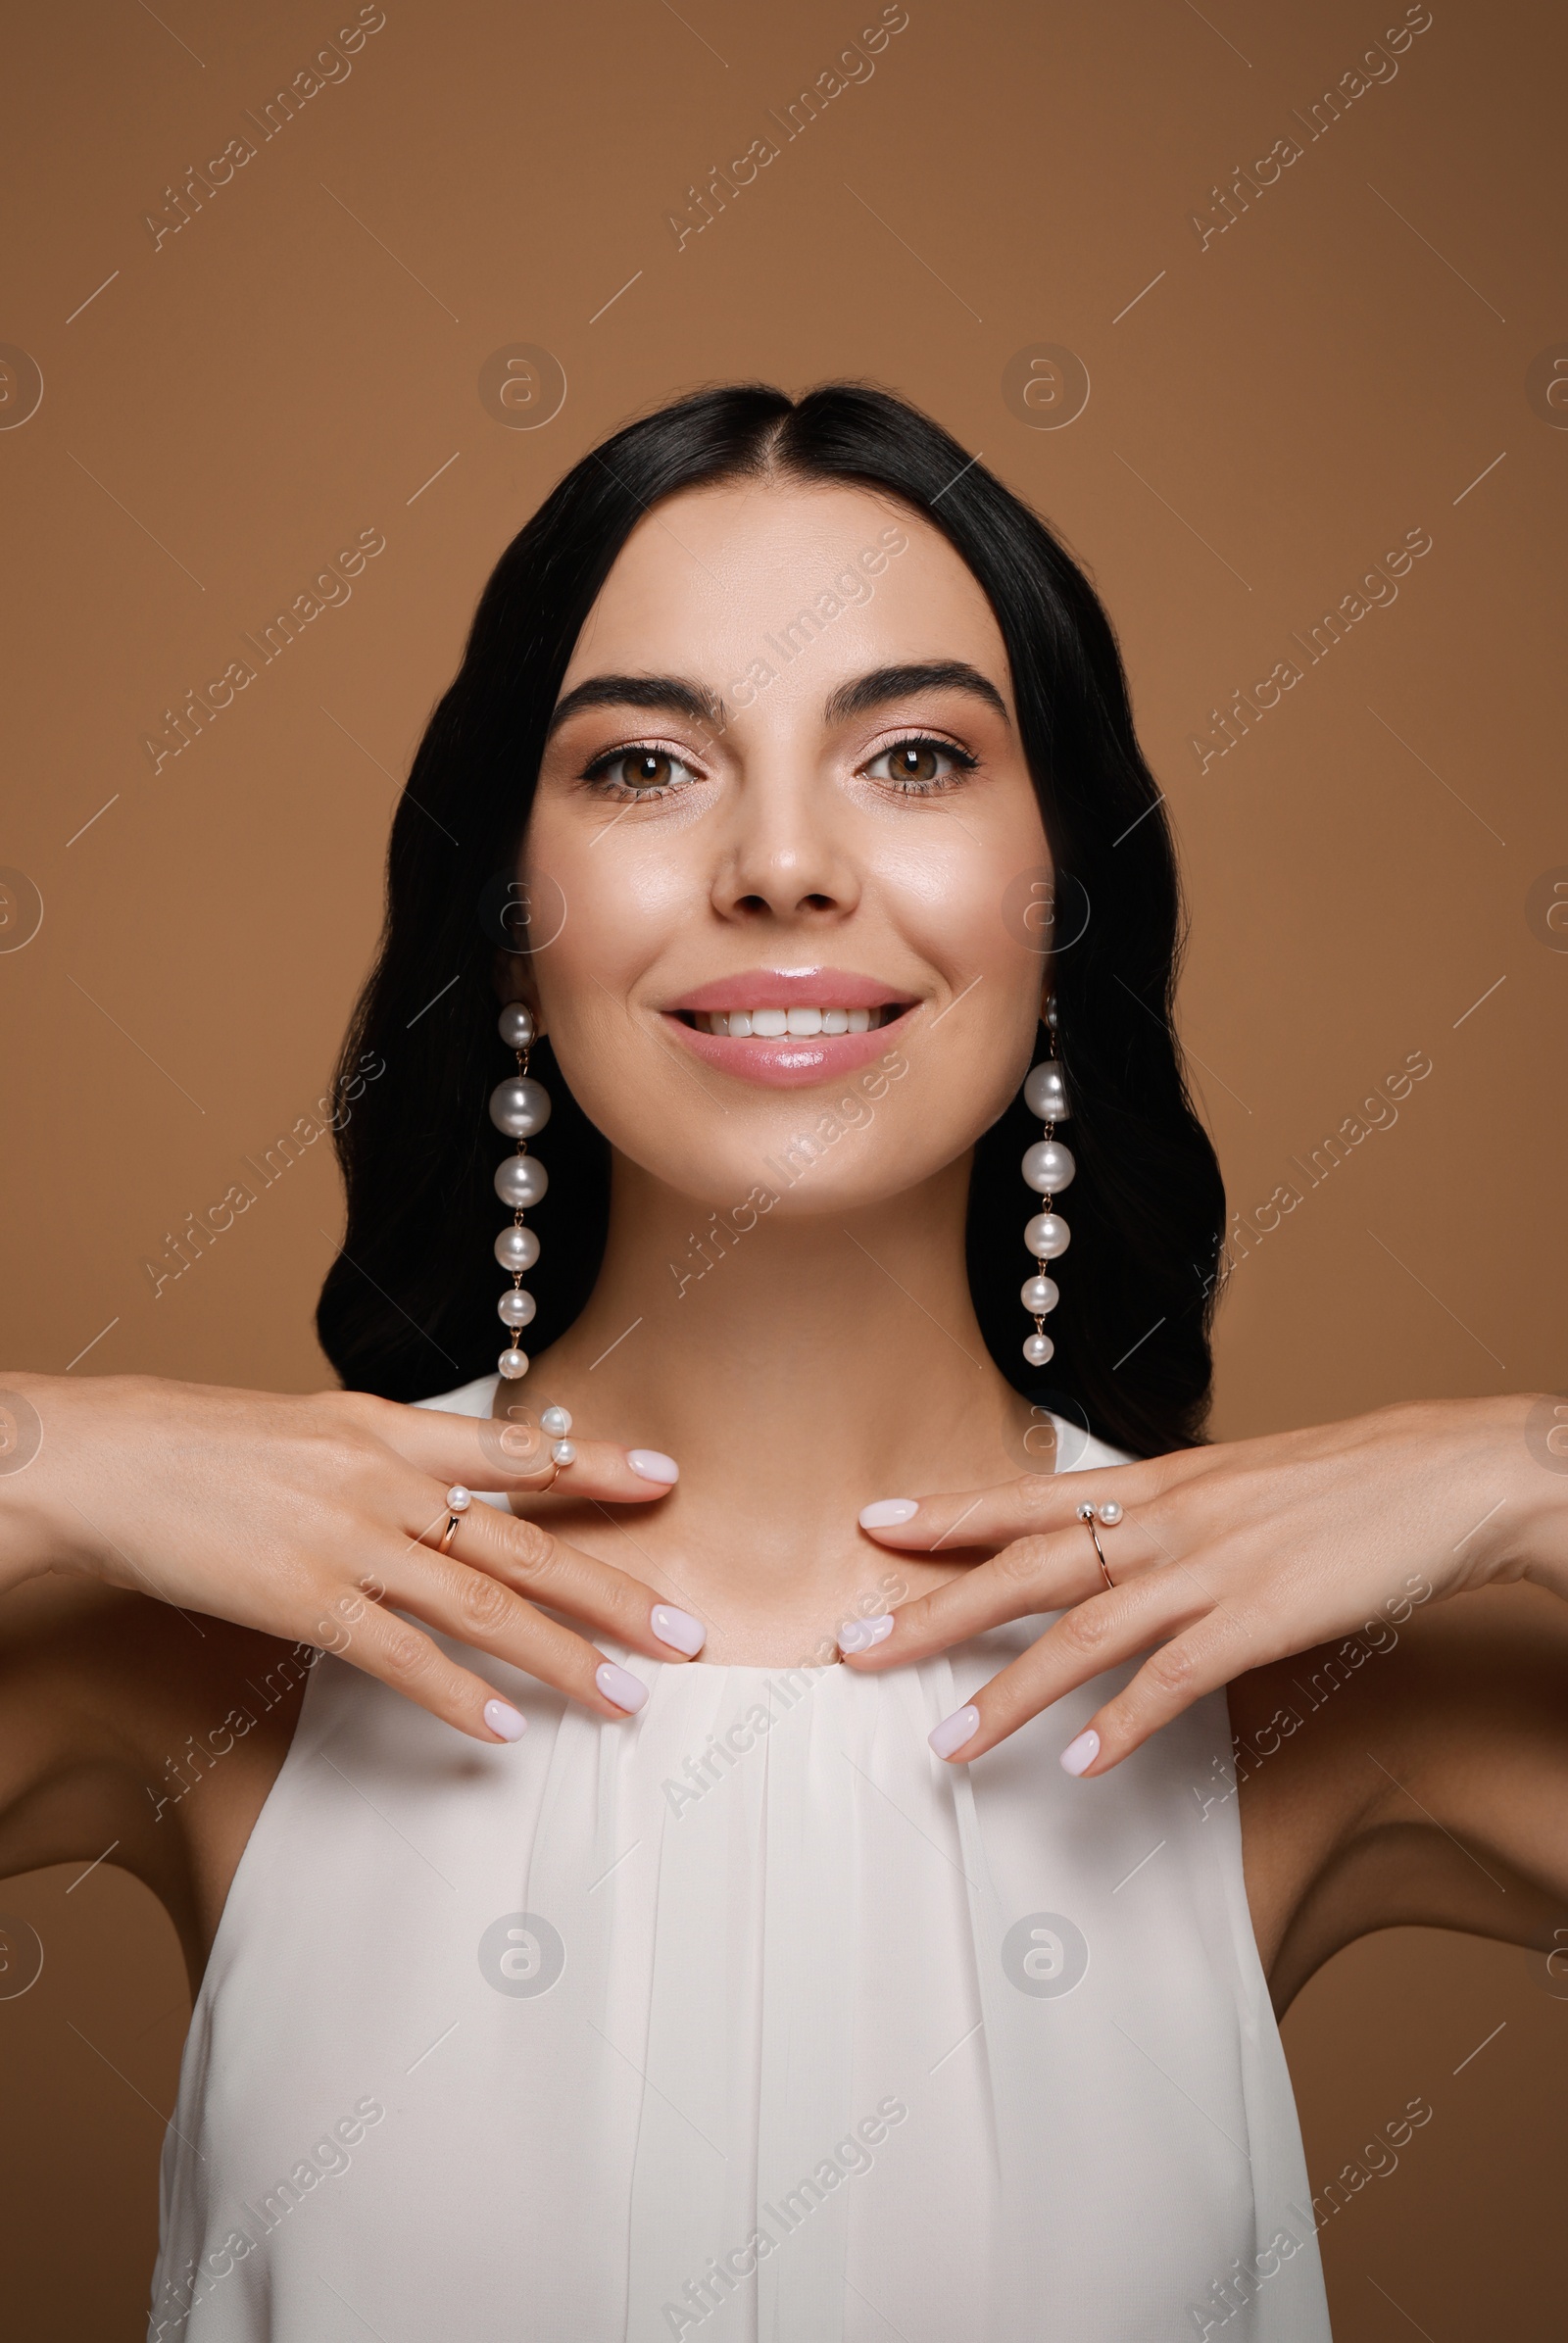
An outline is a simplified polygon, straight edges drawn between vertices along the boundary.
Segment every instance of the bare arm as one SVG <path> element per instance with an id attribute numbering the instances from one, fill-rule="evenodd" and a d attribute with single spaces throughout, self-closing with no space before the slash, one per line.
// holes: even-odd
<path id="1" fill-rule="evenodd" d="M 111 1862 L 142 1879 L 168 1908 L 180 1939 L 195 1991 L 239 1855 L 287 1751 L 306 1679 L 286 1642 L 209 1617 L 186 1616 L 138 1594 L 47 1574 L 0 1595 L 0 1878 L 62 1863 Z"/>
<path id="2" fill-rule="evenodd" d="M 1392 1642 L 1348 1665 L 1345 1638 L 1250 1673 L 1229 1687 L 1249 1901 L 1276 2010 L 1282 2013 L 1315 1970 L 1352 1938 L 1395 1925 L 1445 1927 L 1547 1950 L 1568 1921 L 1568 1607 L 1539 1587 L 1517 1584 L 1416 1609 Z"/>

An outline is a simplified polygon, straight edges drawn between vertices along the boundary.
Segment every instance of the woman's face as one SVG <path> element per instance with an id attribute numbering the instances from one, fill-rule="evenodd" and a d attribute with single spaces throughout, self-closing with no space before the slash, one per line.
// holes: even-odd
<path id="1" fill-rule="evenodd" d="M 615 1147 L 674 1190 L 723 1209 L 760 1187 L 783 1193 L 781 1211 L 820 1214 L 902 1192 L 959 1157 L 1005 1107 L 1030 1062 L 1045 968 L 1025 908 L 1050 867 L 1039 806 L 1020 747 L 1007 658 L 986 596 L 945 538 L 891 498 L 854 486 L 740 483 L 678 494 L 649 513 L 628 539 L 586 621 L 566 670 L 521 859 L 538 945 L 526 961 L 544 1026 L 574 1097 Z"/>

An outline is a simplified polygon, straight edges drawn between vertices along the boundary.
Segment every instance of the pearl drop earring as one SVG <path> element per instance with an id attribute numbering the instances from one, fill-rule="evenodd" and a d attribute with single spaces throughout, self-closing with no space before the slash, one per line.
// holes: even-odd
<path id="1" fill-rule="evenodd" d="M 1037 1274 L 1023 1282 L 1020 1297 L 1024 1307 L 1034 1318 L 1035 1330 L 1022 1343 L 1024 1357 L 1031 1366 L 1043 1366 L 1054 1356 L 1054 1344 L 1045 1331 L 1044 1317 L 1056 1306 L 1059 1296 L 1055 1282 L 1045 1273 L 1044 1262 L 1060 1257 L 1070 1243 L 1069 1225 L 1053 1209 L 1053 1198 L 1071 1183 L 1077 1166 L 1069 1149 L 1054 1138 L 1054 1125 L 1069 1118 L 1069 1109 L 1061 1064 L 1054 1055 L 1031 1069 L 1023 1087 L 1025 1102 L 1045 1122 L 1044 1137 L 1028 1148 L 1022 1160 L 1022 1177 L 1042 1197 L 1043 1209 L 1028 1222 L 1023 1236 L 1027 1249 L 1038 1258 Z M 1053 996 L 1046 1004 L 1044 1020 L 1054 1044 L 1059 1015 Z"/>
<path id="2" fill-rule="evenodd" d="M 493 1185 L 500 1199 L 514 1208 L 514 1220 L 496 1239 L 494 1250 L 498 1263 L 513 1275 L 513 1285 L 498 1300 L 498 1315 L 513 1337 L 497 1362 L 501 1376 L 511 1381 L 528 1373 L 529 1357 L 518 1345 L 518 1334 L 536 1315 L 534 1296 L 522 1290 L 521 1277 L 539 1258 L 539 1239 L 523 1222 L 523 1211 L 537 1204 L 545 1195 L 549 1179 L 545 1167 L 527 1152 L 527 1141 L 545 1126 L 551 1111 L 551 1099 L 541 1084 L 527 1076 L 529 1056 L 536 1030 L 533 1015 L 522 1003 L 512 1003 L 502 1010 L 498 1025 L 501 1041 L 516 1052 L 516 1073 L 495 1088 L 488 1104 L 493 1125 L 516 1141 L 515 1152 L 498 1167 Z"/>

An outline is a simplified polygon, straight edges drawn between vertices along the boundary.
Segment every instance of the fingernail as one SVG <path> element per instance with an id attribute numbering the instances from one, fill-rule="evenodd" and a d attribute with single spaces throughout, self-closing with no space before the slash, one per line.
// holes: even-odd
<path id="1" fill-rule="evenodd" d="M 689 1657 L 695 1656 L 702 1648 L 706 1639 L 706 1627 L 694 1616 L 676 1607 L 657 1603 L 650 1613 L 650 1622 L 653 1632 L 660 1640 Z"/>
<path id="2" fill-rule="evenodd" d="M 901 1498 L 874 1501 L 862 1509 L 858 1516 L 860 1528 L 871 1529 L 901 1525 L 911 1519 L 918 1510 L 918 1501 Z"/>
<path id="3" fill-rule="evenodd" d="M 485 1704 L 482 1712 L 483 1720 L 490 1730 L 504 1741 L 514 1742 L 527 1731 L 527 1719 L 518 1711 L 503 1699 L 493 1698 Z"/>
<path id="4" fill-rule="evenodd" d="M 674 1459 L 662 1452 L 643 1449 L 627 1450 L 627 1461 L 631 1469 L 638 1475 L 653 1482 L 667 1486 L 675 1484 L 679 1477 L 679 1468 Z"/>
<path id="5" fill-rule="evenodd" d="M 977 1732 L 980 1720 L 977 1708 L 968 1704 L 943 1721 L 928 1735 L 930 1746 L 941 1759 L 950 1757 L 971 1739 Z"/>
<path id="6" fill-rule="evenodd" d="M 604 1661 L 595 1672 L 595 1682 L 602 1694 L 626 1713 L 635 1713 L 647 1702 L 648 1688 L 632 1674 L 615 1663 Z"/>
<path id="7" fill-rule="evenodd" d="M 885 1640 L 893 1633 L 894 1619 L 890 1612 L 862 1619 L 846 1621 L 841 1625 L 837 1638 L 840 1651 L 845 1654 L 858 1653 Z"/>
<path id="8" fill-rule="evenodd" d="M 1091 1728 L 1080 1734 L 1064 1748 L 1060 1755 L 1059 1763 L 1064 1771 L 1073 1776 L 1081 1776 L 1094 1761 L 1101 1749 L 1101 1735 Z"/>

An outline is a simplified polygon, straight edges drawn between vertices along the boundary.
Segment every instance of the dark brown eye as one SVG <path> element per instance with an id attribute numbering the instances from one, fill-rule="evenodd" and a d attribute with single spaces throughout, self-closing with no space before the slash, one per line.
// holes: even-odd
<path id="1" fill-rule="evenodd" d="M 890 774 L 892 778 L 922 783 L 933 781 L 940 777 L 939 753 L 933 743 L 926 742 L 909 742 L 901 745 L 890 753 Z"/>
<path id="2" fill-rule="evenodd" d="M 697 776 L 684 758 L 669 751 L 651 745 L 642 745 L 609 752 L 588 766 L 582 778 L 629 801 L 637 797 L 660 798 L 689 786 Z"/>
<path id="3" fill-rule="evenodd" d="M 963 774 L 975 768 L 976 759 L 967 752 L 928 736 L 909 736 L 877 753 L 864 769 L 866 776 L 910 796 L 933 794 L 957 786 Z"/>
<path id="4" fill-rule="evenodd" d="M 638 789 L 662 789 L 670 786 L 673 778 L 675 760 L 665 752 L 649 749 L 626 753 L 618 761 L 621 768 L 620 775 L 626 785 Z"/>

